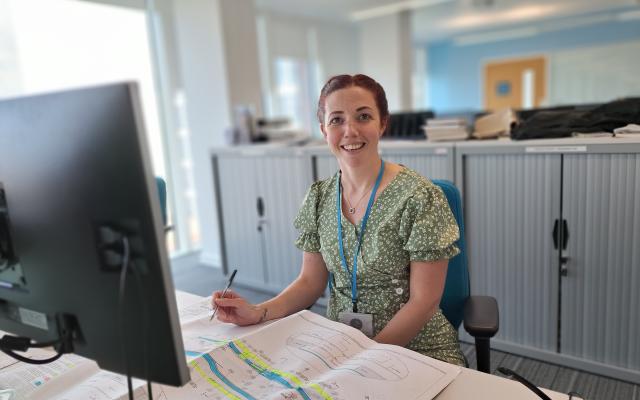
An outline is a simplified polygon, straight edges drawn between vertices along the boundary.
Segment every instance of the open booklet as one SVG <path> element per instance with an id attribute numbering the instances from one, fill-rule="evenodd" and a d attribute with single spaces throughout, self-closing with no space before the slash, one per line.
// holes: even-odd
<path id="1" fill-rule="evenodd" d="M 330 320 L 308 311 L 303 311 L 270 323 L 258 326 L 240 327 L 215 321 L 209 322 L 210 298 L 179 310 L 186 356 L 192 380 L 182 388 L 153 384 L 153 399 L 182 399 L 285 399 L 326 400 L 367 399 L 371 400 L 392 399 L 432 399 L 461 373 L 461 368 L 435 360 L 398 346 L 377 343 L 353 328 Z M 126 379 L 121 375 L 102 370 L 92 361 L 73 355 L 66 355 L 48 366 L 19 365 L 0 372 L 0 383 L 13 382 L 13 388 L 19 390 L 18 398 L 38 400 L 128 399 Z M 134 379 L 135 399 L 147 399 L 146 382 Z M 33 378 L 44 382 L 34 387 Z M 25 377 L 20 382 L 15 378 L 21 376 Z"/>

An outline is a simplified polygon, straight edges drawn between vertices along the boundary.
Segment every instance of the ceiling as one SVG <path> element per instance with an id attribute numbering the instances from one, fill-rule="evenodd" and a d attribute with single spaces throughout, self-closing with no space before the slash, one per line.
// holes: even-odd
<path id="1" fill-rule="evenodd" d="M 305 17 L 343 23 L 350 23 L 409 10 L 411 14 L 413 40 L 417 43 L 441 40 L 447 38 L 470 42 L 483 40 L 482 36 L 478 37 L 477 32 L 485 32 L 485 40 L 495 40 L 501 36 L 521 37 L 543 30 L 556 30 L 567 26 L 586 25 L 600 22 L 633 19 L 640 21 L 640 0 L 432 0 L 254 0 L 258 9 L 274 13 Z"/>
<path id="2" fill-rule="evenodd" d="M 255 0 L 256 8 L 282 14 L 297 15 L 339 22 L 347 22 L 351 21 L 351 15 L 359 11 L 368 10 L 407 2 L 396 0 Z"/>

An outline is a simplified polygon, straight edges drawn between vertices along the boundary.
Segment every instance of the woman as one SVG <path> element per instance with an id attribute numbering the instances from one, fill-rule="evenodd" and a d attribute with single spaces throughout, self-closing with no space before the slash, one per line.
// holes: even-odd
<path id="1" fill-rule="evenodd" d="M 464 359 L 458 345 L 456 332 L 439 309 L 449 259 L 460 252 L 454 244 L 459 235 L 457 225 L 441 190 L 426 179 L 406 167 L 381 160 L 378 151 L 378 143 L 386 128 L 389 116 L 384 90 L 377 82 L 365 75 L 340 75 L 330 79 L 322 89 L 318 105 L 318 117 L 321 130 L 341 169 L 333 177 L 313 184 L 307 194 L 294 224 L 301 233 L 295 245 L 304 251 L 301 272 L 297 279 L 277 296 L 261 304 L 253 305 L 230 291 L 221 299 L 221 292 L 214 292 L 213 302 L 219 306 L 218 317 L 223 322 L 248 325 L 286 316 L 311 306 L 322 294 L 329 278 L 330 296 L 327 312 L 328 318 L 348 323 L 364 332 L 378 342 L 399 345 L 447 362 L 464 366 Z"/>

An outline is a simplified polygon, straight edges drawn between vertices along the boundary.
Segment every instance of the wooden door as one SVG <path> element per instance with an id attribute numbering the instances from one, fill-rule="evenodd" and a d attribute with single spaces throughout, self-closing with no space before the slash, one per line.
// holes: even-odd
<path id="1" fill-rule="evenodd" d="M 512 108 L 517 109 L 537 107 L 541 106 L 546 96 L 546 59 L 541 56 L 537 57 L 503 61 L 494 61 L 485 65 L 484 74 L 484 107 L 488 110 L 498 110 L 504 108 Z"/>

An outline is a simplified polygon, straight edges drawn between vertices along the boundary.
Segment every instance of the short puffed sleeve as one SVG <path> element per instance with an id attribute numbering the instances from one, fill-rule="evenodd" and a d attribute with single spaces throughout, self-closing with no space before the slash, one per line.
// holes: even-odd
<path id="1" fill-rule="evenodd" d="M 406 206 L 401 215 L 399 234 L 404 241 L 403 249 L 409 252 L 411 261 L 434 261 L 452 258 L 460 252 L 455 243 L 459 237 L 459 229 L 445 196 L 439 187 L 429 182 L 416 189 L 414 194 L 407 201 Z"/>
<path id="2" fill-rule="evenodd" d="M 306 252 L 320 252 L 320 241 L 318 231 L 318 206 L 320 198 L 320 186 L 321 182 L 315 182 L 310 188 L 306 194 L 301 207 L 294 221 L 294 226 L 300 233 L 295 243 L 296 247 Z"/>

